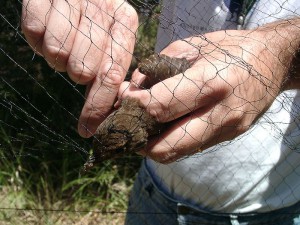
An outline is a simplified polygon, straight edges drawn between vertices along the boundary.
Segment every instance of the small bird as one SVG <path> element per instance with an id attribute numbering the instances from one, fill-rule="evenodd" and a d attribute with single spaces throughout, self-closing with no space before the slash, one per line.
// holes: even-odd
<path id="1" fill-rule="evenodd" d="M 84 172 L 94 167 L 94 165 L 103 162 L 104 160 L 111 159 L 124 154 L 136 152 L 146 147 L 148 140 L 150 136 L 159 134 L 166 124 L 159 123 L 156 119 L 149 114 L 144 109 L 139 106 L 138 100 L 131 98 L 127 98 L 122 101 L 121 106 L 106 118 L 98 127 L 94 136 L 93 145 L 93 152 L 92 154 L 84 165 Z M 146 89 L 163 80 L 183 72 L 191 66 L 186 58 L 174 58 L 164 55 L 154 54 L 139 63 L 138 68 L 140 72 L 146 75 L 146 78 L 141 86 Z"/>

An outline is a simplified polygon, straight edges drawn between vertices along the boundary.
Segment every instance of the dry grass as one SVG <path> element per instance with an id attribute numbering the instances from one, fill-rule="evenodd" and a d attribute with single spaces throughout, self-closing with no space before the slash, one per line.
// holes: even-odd
<path id="1" fill-rule="evenodd" d="M 71 212 L 40 212 L 29 210 L 20 210 L 11 213 L 9 218 L 4 219 L 0 221 L 0 225 L 17 225 L 21 224 L 40 225 L 48 224 L 59 225 L 67 225 L 71 224 L 78 225 L 117 225 L 124 224 L 125 215 L 124 213 L 104 214 L 96 212 L 91 212 L 85 213 L 75 212 L 69 213 Z"/>
<path id="2" fill-rule="evenodd" d="M 50 207 L 41 205 L 25 192 L 21 190 L 14 190 L 12 186 L 0 187 L 0 225 L 17 225 L 21 224 L 40 225 L 66 225 L 70 224 L 81 225 L 119 225 L 124 223 L 126 209 L 120 210 L 120 208 L 113 209 L 112 207 L 110 212 L 103 212 L 103 208 L 104 202 L 99 202 L 97 206 L 89 205 L 87 201 L 80 203 L 75 203 L 81 206 L 74 206 L 66 201 L 53 203 Z"/>

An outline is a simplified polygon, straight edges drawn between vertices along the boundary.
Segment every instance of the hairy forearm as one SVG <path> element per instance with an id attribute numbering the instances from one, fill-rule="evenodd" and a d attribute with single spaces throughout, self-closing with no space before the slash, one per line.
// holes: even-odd
<path id="1" fill-rule="evenodd" d="M 298 48 L 298 50 L 295 54 L 291 64 L 289 70 L 288 76 L 286 82 L 286 89 L 299 89 L 300 87 L 300 51 Z"/>
<path id="2" fill-rule="evenodd" d="M 277 76 L 275 78 L 281 80 L 281 90 L 296 89 L 300 88 L 300 27 L 300 17 L 287 20 L 283 20 L 268 24 L 259 28 L 258 27 L 258 31 L 264 33 L 265 36 L 266 48 L 269 54 L 271 53 L 278 60 L 272 65 L 273 76 Z M 266 59 L 263 59 L 264 61 L 269 60 L 270 55 L 267 54 L 268 55 Z"/>

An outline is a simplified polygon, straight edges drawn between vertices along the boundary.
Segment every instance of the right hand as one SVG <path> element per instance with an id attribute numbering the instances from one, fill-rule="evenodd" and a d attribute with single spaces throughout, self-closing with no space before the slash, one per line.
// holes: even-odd
<path id="1" fill-rule="evenodd" d="M 81 113 L 78 124 L 78 130 L 80 135 L 84 137 L 88 137 L 92 136 L 98 126 L 110 112 L 117 95 L 120 85 L 123 81 L 130 65 L 136 37 L 136 32 L 138 25 L 138 17 L 136 11 L 124 0 L 71 0 L 67 1 L 59 0 L 23 0 L 22 19 L 22 29 L 28 42 L 37 54 L 42 55 L 51 67 L 60 72 L 67 71 L 70 77 L 75 83 L 87 85 L 86 101 Z"/>
<path id="2" fill-rule="evenodd" d="M 270 106 L 278 94 L 283 90 L 284 85 L 289 78 L 289 69 L 294 56 L 299 47 L 298 27 L 291 25 L 293 21 L 283 21 L 279 23 L 271 23 L 263 27 L 251 30 L 234 30 L 218 31 L 188 38 L 184 40 L 175 41 L 168 46 L 160 53 L 171 57 L 184 58 L 194 63 L 185 72 L 166 79 L 154 85 L 149 89 L 140 89 L 146 76 L 136 70 L 133 74 L 131 82 L 122 82 L 119 93 L 119 98 L 124 99 L 128 97 L 137 99 L 140 106 L 161 123 L 170 122 L 158 136 L 150 139 L 147 146 L 139 153 L 161 163 L 169 163 L 191 155 L 225 141 L 231 140 L 250 129 L 250 128 Z M 291 34 L 289 30 L 296 31 Z"/>

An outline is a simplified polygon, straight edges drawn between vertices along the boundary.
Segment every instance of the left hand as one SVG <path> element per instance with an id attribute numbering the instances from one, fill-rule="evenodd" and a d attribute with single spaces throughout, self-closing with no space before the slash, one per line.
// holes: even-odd
<path id="1" fill-rule="evenodd" d="M 125 0 L 71 0 L 67 1 L 59 0 L 23 0 L 22 17 L 22 29 L 27 41 L 37 54 L 42 55 L 51 67 L 58 71 L 66 71 L 71 79 L 78 84 L 83 84 L 87 86 L 85 103 L 78 121 L 78 131 L 81 136 L 86 138 L 92 136 L 95 132 L 98 126 L 106 117 L 111 111 L 117 95 L 120 85 L 123 81 L 129 68 L 136 39 L 136 31 L 138 27 L 138 15 L 134 8 Z"/>

